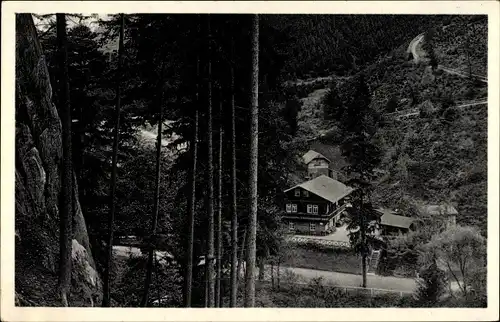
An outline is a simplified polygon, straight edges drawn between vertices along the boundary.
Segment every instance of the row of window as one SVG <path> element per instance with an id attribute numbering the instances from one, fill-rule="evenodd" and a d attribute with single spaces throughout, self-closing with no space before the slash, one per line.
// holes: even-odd
<path id="1" fill-rule="evenodd" d="M 301 195 L 301 189 L 295 189 L 294 193 L 295 197 L 300 197 Z M 308 197 L 309 196 L 309 192 L 306 190 L 302 190 L 302 194 L 304 197 Z"/>
<path id="2" fill-rule="evenodd" d="M 309 225 L 309 229 L 312 233 L 313 232 L 316 230 L 316 224 L 314 223 L 310 223 Z M 289 222 L 289 231 L 295 231 L 295 223 L 293 222 Z"/>
<path id="3" fill-rule="evenodd" d="M 311 204 L 307 205 L 307 213 L 310 214 L 318 214 L 318 205 L 309 205 Z M 289 213 L 296 213 L 297 211 L 297 204 L 286 204 L 286 212 Z"/>

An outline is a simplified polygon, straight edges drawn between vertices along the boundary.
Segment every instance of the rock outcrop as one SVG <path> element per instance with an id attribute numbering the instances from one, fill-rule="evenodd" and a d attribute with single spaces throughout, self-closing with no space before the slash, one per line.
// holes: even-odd
<path id="1" fill-rule="evenodd" d="M 16 294 L 21 304 L 48 306 L 57 306 L 61 305 L 57 296 L 57 279 L 59 240 L 59 198 L 61 187 L 61 175 L 62 153 L 61 137 L 62 129 L 58 112 L 52 101 L 52 89 L 43 51 L 37 38 L 36 30 L 30 14 L 18 14 L 16 18 L 16 107 L 15 111 L 16 123 L 15 153 L 16 163 L 15 183 L 16 261 Z M 69 299 L 70 305 L 87 306 L 98 301 L 101 296 L 101 282 L 96 270 L 90 247 L 85 221 L 78 200 L 78 188 L 75 183 L 73 190 L 75 198 L 73 232 L 73 258 L 72 291 Z"/>

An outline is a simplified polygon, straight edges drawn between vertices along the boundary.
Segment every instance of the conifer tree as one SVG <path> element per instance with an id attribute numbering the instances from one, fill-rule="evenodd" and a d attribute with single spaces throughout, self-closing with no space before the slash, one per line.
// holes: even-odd
<path id="1" fill-rule="evenodd" d="M 246 252 L 246 279 L 244 307 L 255 307 L 255 286 L 256 254 L 257 224 L 257 208 L 258 204 L 257 193 L 258 149 L 258 114 L 259 66 L 259 15 L 255 14 L 252 18 L 251 41 L 252 45 L 251 49 L 252 59 L 251 82 L 251 108 L 250 112 L 251 116 L 250 125 L 250 162 L 249 185 L 250 189 L 249 204 L 248 232 Z"/>
<path id="2" fill-rule="evenodd" d="M 207 19 L 208 45 L 208 74 L 207 79 L 208 83 L 207 104 L 207 151 L 208 155 L 207 194 L 208 229 L 207 248 L 206 260 L 207 282 L 207 306 L 211 308 L 215 306 L 214 253 L 214 200 L 214 184 L 213 153 L 213 133 L 212 88 L 212 45 L 211 22 L 211 17 L 209 14 Z"/>
<path id="3" fill-rule="evenodd" d="M 200 103 L 199 98 L 200 87 L 199 83 L 200 73 L 200 59 L 198 54 L 196 57 L 196 89 L 194 106 L 193 137 L 191 142 L 192 164 L 190 171 L 191 191 L 189 198 L 188 223 L 187 258 L 185 277 L 184 302 L 185 307 L 191 307 L 192 299 L 193 269 L 194 253 L 194 240 L 195 218 L 196 194 L 196 186 L 198 147 L 199 107 Z M 197 37 L 199 37 L 200 29 L 199 15 L 197 18 Z"/>
<path id="4" fill-rule="evenodd" d="M 117 178 L 117 162 L 119 138 L 120 120 L 121 96 L 121 85 L 123 57 L 124 20 L 124 14 L 121 14 L 121 20 L 118 55 L 118 64 L 116 98 L 115 125 L 113 146 L 112 167 L 110 190 L 110 209 L 108 221 L 108 236 L 106 268 L 105 269 L 103 283 L 103 298 L 102 307 L 110 307 L 110 291 L 111 293 L 110 278 L 113 255 L 113 247 L 114 229 L 115 213 L 116 199 L 115 201 Z"/>
<path id="5" fill-rule="evenodd" d="M 230 282 L 231 284 L 230 297 L 230 307 L 235 307 L 237 298 L 239 268 L 238 270 L 238 223 L 237 202 L 236 169 L 236 140 L 235 117 L 235 99 L 234 76 L 234 39 L 231 35 L 231 44 L 230 79 L 230 101 L 231 127 L 230 131 L 231 135 L 231 211 L 231 272 Z"/>
<path id="6" fill-rule="evenodd" d="M 374 227 L 369 225 L 371 221 L 373 212 L 369 200 L 374 167 L 380 162 L 380 153 L 378 147 L 372 143 L 371 138 L 374 133 L 372 128 L 373 116 L 369 106 L 371 101 L 371 94 L 364 78 L 363 74 L 357 77 L 356 87 L 353 96 L 343 116 L 341 126 L 343 130 L 345 138 L 341 145 L 342 155 L 348 160 L 347 172 L 351 178 L 348 183 L 356 188 L 356 192 L 352 195 L 354 199 L 352 203 L 353 207 L 347 208 L 350 215 L 350 219 L 349 228 L 359 232 L 350 234 L 351 243 L 357 251 L 361 253 L 362 259 L 363 287 L 366 287 L 366 261 L 368 253 L 368 245 L 367 235 L 372 232 Z M 366 195 L 369 199 L 364 201 Z"/>
<path id="7" fill-rule="evenodd" d="M 59 85 L 59 110 L 61 111 L 63 160 L 62 173 L 61 200 L 60 223 L 61 221 L 60 234 L 59 285 L 61 297 L 64 306 L 68 307 L 68 296 L 71 286 L 72 259 L 71 255 L 72 249 L 73 195 L 72 143 L 71 132 L 71 121 L 70 90 L 68 72 L 66 18 L 65 14 L 56 14 L 58 51 L 59 57 L 59 74 L 60 78 Z"/>

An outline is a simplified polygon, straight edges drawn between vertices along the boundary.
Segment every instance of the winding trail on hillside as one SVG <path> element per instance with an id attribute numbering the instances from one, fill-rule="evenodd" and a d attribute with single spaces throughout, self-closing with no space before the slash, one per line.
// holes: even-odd
<path id="1" fill-rule="evenodd" d="M 416 63 L 423 58 L 421 54 L 418 53 L 422 51 L 420 45 L 424 38 L 424 34 L 420 34 L 414 38 L 410 43 L 408 48 L 408 52 L 410 52 L 413 56 L 415 64 Z M 440 65 L 436 67 L 447 73 L 457 75 L 461 77 L 467 78 L 468 76 L 467 74 L 460 71 L 456 69 L 451 68 Z M 471 75 L 475 77 L 480 81 L 484 83 L 489 83 L 486 77 L 481 75 L 473 74 Z"/>
<path id="2" fill-rule="evenodd" d="M 485 105 L 488 103 L 486 99 L 482 100 L 469 102 L 454 106 L 457 108 L 472 107 L 472 106 Z M 405 111 L 408 113 L 400 115 L 396 115 L 396 118 L 399 119 L 405 118 L 407 117 L 416 116 L 420 114 L 419 109 L 417 108 L 413 109 L 409 110 L 411 111 Z"/>

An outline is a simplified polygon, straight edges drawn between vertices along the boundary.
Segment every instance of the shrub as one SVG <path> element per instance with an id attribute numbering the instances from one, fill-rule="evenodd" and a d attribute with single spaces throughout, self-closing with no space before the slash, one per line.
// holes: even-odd
<path id="1" fill-rule="evenodd" d="M 330 86 L 330 87 L 323 100 L 323 104 L 324 120 L 339 120 L 342 115 L 344 111 L 344 106 L 342 101 L 340 98 L 338 90 L 335 83 Z"/>
<path id="2" fill-rule="evenodd" d="M 386 112 L 391 113 L 395 112 L 398 106 L 398 99 L 396 96 L 392 96 L 389 100 L 386 105 Z"/>
<path id="3" fill-rule="evenodd" d="M 451 122 L 459 118 L 460 114 L 460 112 L 457 108 L 453 107 L 446 109 L 443 114 L 444 119 L 450 122 Z"/>
<path id="4" fill-rule="evenodd" d="M 446 276 L 445 272 L 438 267 L 435 259 L 431 264 L 424 268 L 420 275 L 420 278 L 417 280 L 418 286 L 416 293 L 416 301 L 420 306 L 427 307 L 435 307 L 439 301 L 440 297 L 445 294 L 445 290 Z"/>
<path id="5" fill-rule="evenodd" d="M 442 100 L 441 105 L 441 109 L 443 112 L 450 107 L 455 105 L 455 103 L 451 96 L 447 96 Z"/>

